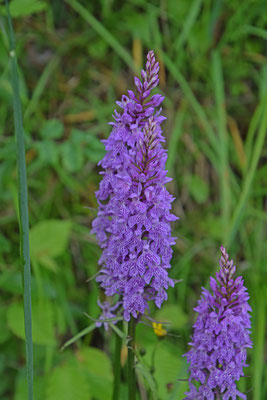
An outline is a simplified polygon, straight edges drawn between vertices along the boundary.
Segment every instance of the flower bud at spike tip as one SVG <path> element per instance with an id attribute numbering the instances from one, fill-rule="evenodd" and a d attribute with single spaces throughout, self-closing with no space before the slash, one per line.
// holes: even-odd
<path id="1" fill-rule="evenodd" d="M 117 295 L 122 302 L 124 320 L 129 321 L 131 315 L 136 318 L 147 310 L 149 301 L 154 301 L 157 307 L 161 307 L 162 302 L 167 299 L 166 289 L 174 284 L 168 275 L 172 253 L 171 246 L 175 243 L 175 239 L 171 235 L 171 222 L 177 219 L 171 212 L 171 204 L 174 199 L 168 192 L 164 185 L 171 180 L 166 175 L 165 165 L 167 158 L 167 151 L 161 146 L 165 140 L 162 134 L 161 124 L 165 118 L 160 115 L 161 109 L 155 109 L 163 100 L 163 96 L 155 95 L 150 98 L 150 91 L 157 86 L 159 66 L 155 59 L 154 52 L 150 51 L 147 56 L 146 70 L 141 72 L 141 79 L 135 78 L 135 93 L 129 89 L 128 96 L 123 95 L 121 101 L 117 103 L 122 109 L 121 113 L 114 111 L 114 121 L 112 131 L 108 139 L 103 141 L 106 149 L 106 154 L 99 164 L 102 168 L 101 174 L 103 177 L 96 195 L 99 207 L 97 217 L 93 222 L 92 233 L 96 234 L 99 244 L 103 251 L 99 262 L 101 269 L 97 279 L 107 296 Z"/>
<path id="2" fill-rule="evenodd" d="M 221 247 L 220 270 L 216 275 L 216 280 L 210 277 L 210 285 L 212 293 L 203 288 L 202 295 L 195 310 L 199 313 L 194 328 L 193 337 L 190 344 L 191 348 L 185 355 L 189 364 L 189 385 L 190 389 L 184 400 L 215 400 L 219 399 L 226 400 L 246 399 L 246 395 L 238 391 L 236 383 L 244 374 L 242 367 L 246 367 L 247 349 L 252 347 L 250 336 L 250 330 L 251 326 L 250 315 L 251 308 L 248 303 L 249 295 L 241 277 L 234 278 L 235 268 L 224 247 Z"/>

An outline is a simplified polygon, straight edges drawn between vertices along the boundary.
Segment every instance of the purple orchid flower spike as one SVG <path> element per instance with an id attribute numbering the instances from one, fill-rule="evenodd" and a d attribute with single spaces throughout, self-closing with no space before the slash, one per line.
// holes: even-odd
<path id="1" fill-rule="evenodd" d="M 123 95 L 121 101 L 116 103 L 123 109 L 121 113 L 114 111 L 115 122 L 111 123 L 113 129 L 108 139 L 103 141 L 106 149 L 106 154 L 99 164 L 103 169 L 101 173 L 103 177 L 96 195 L 99 207 L 97 217 L 93 222 L 92 233 L 96 234 L 100 246 L 103 250 L 99 263 L 101 267 L 100 274 L 97 279 L 107 296 L 119 295 L 123 303 L 123 315 L 125 320 L 129 321 L 131 315 L 136 318 L 144 313 L 148 306 L 148 301 L 152 300 L 159 308 L 167 296 L 167 288 L 175 284 L 168 276 L 172 254 L 171 246 L 175 243 L 175 239 L 171 235 L 171 221 L 178 219 L 170 212 L 171 204 L 174 199 L 165 188 L 165 184 L 171 180 L 166 175 L 165 165 L 167 157 L 167 151 L 163 149 L 162 144 L 165 140 L 162 134 L 161 124 L 165 119 L 161 114 L 161 109 L 156 109 L 163 101 L 164 97 L 158 94 L 150 96 L 151 90 L 155 88 L 159 81 L 158 77 L 159 65 L 155 58 L 152 50 L 147 55 L 146 70 L 142 70 L 141 79 L 135 78 L 136 92 L 128 90 L 128 96 Z"/>
<path id="2" fill-rule="evenodd" d="M 216 280 L 210 277 L 210 286 L 212 293 L 203 288 L 202 296 L 194 310 L 199 313 L 196 321 L 192 341 L 188 344 L 192 347 L 185 355 L 190 365 L 189 369 L 190 375 L 189 382 L 190 390 L 186 394 L 185 400 L 215 400 L 219 399 L 226 400 L 246 399 L 246 395 L 237 390 L 236 383 L 244 374 L 242 368 L 247 366 L 246 362 L 247 354 L 246 349 L 252 347 L 250 336 L 250 330 L 251 326 L 250 315 L 251 308 L 248 303 L 249 295 L 241 277 L 234 278 L 236 269 L 226 252 L 225 248 L 221 247 L 220 271 L 216 273 Z M 191 382 L 197 382 L 197 386 Z"/>

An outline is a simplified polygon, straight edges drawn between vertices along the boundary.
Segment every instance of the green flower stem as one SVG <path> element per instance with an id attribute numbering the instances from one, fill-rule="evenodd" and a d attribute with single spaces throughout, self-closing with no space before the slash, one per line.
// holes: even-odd
<path id="1" fill-rule="evenodd" d="M 135 397 L 136 389 L 136 385 L 135 364 L 135 337 L 136 321 L 132 316 L 128 324 L 128 335 L 130 339 L 128 350 L 128 399 L 131 400 L 135 400 L 136 396 Z"/>
<path id="2" fill-rule="evenodd" d="M 118 400 L 120 396 L 120 390 L 121 370 L 121 354 L 122 338 L 117 334 L 116 333 L 115 351 L 114 370 L 114 374 L 113 393 L 112 400 Z M 119 321 L 117 325 L 120 330 L 122 330 L 123 326 L 123 322 Z"/>

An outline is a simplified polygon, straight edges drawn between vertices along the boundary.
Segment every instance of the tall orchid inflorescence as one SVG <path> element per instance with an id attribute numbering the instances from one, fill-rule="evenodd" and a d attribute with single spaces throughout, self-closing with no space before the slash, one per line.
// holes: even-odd
<path id="1" fill-rule="evenodd" d="M 194 328 L 190 351 L 185 355 L 190 366 L 189 370 L 190 374 L 189 383 L 190 389 L 185 400 L 234 400 L 238 398 L 246 399 L 246 396 L 237 390 L 236 383 L 244 374 L 242 369 L 246 366 L 246 349 L 253 346 L 250 337 L 250 329 L 251 325 L 249 312 L 251 308 L 248 303 L 249 295 L 241 277 L 234 278 L 236 269 L 226 252 L 225 248 L 221 247 L 220 271 L 216 275 L 216 280 L 210 277 L 210 286 L 213 294 L 203 288 L 202 296 L 195 310 L 199 313 Z M 199 382 L 195 386 L 192 381 Z"/>
<path id="2" fill-rule="evenodd" d="M 168 153 L 163 149 L 162 144 L 165 140 L 162 134 L 161 124 L 165 119 L 161 114 L 161 108 L 157 109 L 164 99 L 159 93 L 150 97 L 151 90 L 158 85 L 159 64 L 155 59 L 153 51 L 150 51 L 147 56 L 146 70 L 141 71 L 141 80 L 135 77 L 136 94 L 130 90 L 117 103 L 122 109 L 121 113 L 114 111 L 114 119 L 112 132 L 107 140 L 103 140 L 106 150 L 105 156 L 99 163 L 103 169 L 101 173 L 103 177 L 96 195 L 99 207 L 97 217 L 93 222 L 92 232 L 96 234 L 100 246 L 103 250 L 99 263 L 101 267 L 100 274 L 97 278 L 108 297 L 117 293 L 122 301 L 124 320 L 129 321 L 131 315 L 136 318 L 148 309 L 148 301 L 152 299 L 159 308 L 167 297 L 166 288 L 175 284 L 168 276 L 172 254 L 171 246 L 176 242 L 172 236 L 170 222 L 177 219 L 171 212 L 171 203 L 174 199 L 165 188 L 165 184 L 172 179 L 166 177 L 165 165 Z"/>

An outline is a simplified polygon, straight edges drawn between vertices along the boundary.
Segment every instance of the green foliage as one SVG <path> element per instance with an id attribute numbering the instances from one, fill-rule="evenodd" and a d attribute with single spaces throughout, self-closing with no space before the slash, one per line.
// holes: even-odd
<path id="1" fill-rule="evenodd" d="M 88 400 L 90 397 L 90 387 L 86 378 L 85 372 L 80 365 L 75 359 L 70 359 L 67 363 L 58 366 L 54 369 L 50 375 L 47 380 L 45 400 L 56 400 L 60 398 L 63 398 L 67 400 Z"/>
<path id="2" fill-rule="evenodd" d="M 80 170 L 84 163 L 83 154 L 79 149 L 78 146 L 73 143 L 69 141 L 62 144 L 61 149 L 62 156 L 63 166 L 67 171 L 72 172 L 76 172 Z"/>
<path id="3" fill-rule="evenodd" d="M 16 384 L 15 395 L 14 400 L 25 400 L 27 397 L 27 388 L 25 378 L 25 370 L 23 369 L 18 375 L 16 382 Z M 44 395 L 46 388 L 46 381 L 45 377 L 35 376 L 34 381 L 34 399 L 37 400 L 42 400 L 44 399 Z"/>
<path id="4" fill-rule="evenodd" d="M 10 333 L 7 326 L 7 316 L 6 314 L 7 308 L 3 306 L 1 306 L 0 309 L 0 319 L 2 322 L 2 326 L 0 332 L 0 344 L 5 342 L 9 339 L 10 335 Z"/>
<path id="5" fill-rule="evenodd" d="M 188 322 L 188 318 L 186 314 L 183 311 L 179 304 L 167 304 L 155 313 L 155 319 L 158 321 L 163 322 L 167 322 L 165 323 L 170 324 L 170 328 L 176 330 L 180 330 L 185 327 L 186 323 Z M 168 325 L 166 326 L 168 329 Z"/>
<path id="6" fill-rule="evenodd" d="M 11 16 L 15 18 L 24 16 L 28 16 L 34 13 L 40 12 L 45 10 L 46 8 L 47 10 L 47 5 L 45 1 L 39 0 L 12 0 L 10 3 L 10 10 Z M 4 8 L 2 8 L 2 9 L 4 13 Z"/>
<path id="7" fill-rule="evenodd" d="M 47 267 L 55 271 L 57 270 L 57 265 L 54 258 L 59 256 L 64 253 L 67 247 L 71 230 L 71 222 L 66 220 L 65 221 L 55 220 L 46 220 L 35 225 L 30 231 L 30 241 L 31 257 L 33 262 L 38 262 Z"/>
<path id="8" fill-rule="evenodd" d="M 182 361 L 177 355 L 177 351 L 175 347 L 167 346 L 162 342 L 155 348 L 148 345 L 146 347 L 146 354 L 144 357 L 144 361 L 150 364 L 152 359 L 154 359 L 153 368 L 153 378 L 155 379 L 158 397 L 164 399 L 168 399 L 175 383 L 179 375 L 180 370 Z"/>
<path id="9" fill-rule="evenodd" d="M 64 127 L 62 123 L 57 119 L 50 119 L 52 120 L 45 121 L 45 122 L 40 132 L 41 135 L 43 139 L 57 139 L 61 138 L 64 130 Z"/>
<path id="10" fill-rule="evenodd" d="M 207 200 L 209 192 L 209 187 L 207 183 L 201 178 L 197 175 L 191 175 L 188 180 L 189 180 L 188 185 L 189 191 L 192 196 L 195 200 L 196 202 L 201 204 L 206 202 L 205 201 Z"/>
<path id="11" fill-rule="evenodd" d="M 111 399 L 112 391 L 112 385 L 113 379 L 111 362 L 107 355 L 102 351 L 98 349 L 94 348 L 83 348 L 78 352 L 77 356 L 79 360 L 80 360 L 86 374 L 87 378 L 90 383 L 90 389 L 92 396 L 98 399 Z"/>
<path id="12" fill-rule="evenodd" d="M 35 383 L 35 400 L 67 399 L 105 400 L 110 398 L 112 393 L 115 330 L 96 329 L 83 313 L 97 318 L 100 312 L 95 300 L 104 298 L 95 279 L 85 282 L 98 272 L 98 262 L 101 252 L 90 232 L 97 205 L 94 194 L 100 181 L 98 162 L 105 155 L 102 141 L 109 133 L 115 101 L 133 87 L 133 71 L 141 66 L 147 49 L 154 49 L 160 62 L 160 92 L 165 95 L 162 113 L 168 117 L 163 126 L 169 158 L 166 165 L 173 180 L 168 187 L 174 196 L 173 210 L 181 219 L 173 225 L 177 240 L 172 261 L 171 278 L 183 280 L 168 291 L 168 300 L 159 311 L 151 306 L 151 316 L 157 321 L 166 321 L 167 336 L 159 340 L 147 320 L 137 326 L 137 367 L 139 383 L 149 399 L 180 400 L 187 387 L 187 366 L 182 354 L 186 352 L 195 316 L 193 310 L 201 291 L 217 268 L 220 244 L 226 245 L 249 289 L 253 311 L 252 330 L 254 349 L 249 352 L 249 367 L 240 383 L 249 400 L 263 400 L 267 398 L 266 373 L 266 290 L 267 272 L 266 213 L 267 173 L 265 164 L 267 123 L 266 14 L 267 9 L 264 0 L 230 1 L 175 0 L 159 1 L 132 0 L 118 4 L 111 1 L 89 2 L 81 0 L 12 0 L 9 5 L 15 21 L 20 91 L 24 121 L 29 200 L 33 311 L 33 328 Z M 0 400 L 25 399 L 27 392 L 25 362 L 21 266 L 19 254 L 16 147 L 11 119 L 13 91 L 10 76 L 9 42 L 5 6 L 1 0 L 0 11 L 0 262 L 0 376 Z M 125 381 L 126 371 L 123 366 L 120 400 L 128 396 Z M 59 351 L 66 342 L 67 348 Z M 125 328 L 122 339 L 125 343 Z"/>
<path id="13" fill-rule="evenodd" d="M 55 324 L 54 314 L 55 310 L 51 302 L 47 300 L 42 300 L 42 302 L 33 302 L 32 306 L 33 334 L 33 342 L 37 344 L 51 346 L 56 345 L 54 328 Z M 23 304 L 20 302 L 14 302 L 8 307 L 7 314 L 7 323 L 9 328 L 12 332 L 14 334 L 20 338 L 25 339 L 24 317 L 23 314 Z"/>
<path id="14" fill-rule="evenodd" d="M 50 165 L 52 166 L 57 165 L 59 158 L 59 150 L 55 142 L 46 139 L 42 141 L 36 142 L 34 146 L 38 153 L 38 161 L 40 164 L 45 166 Z"/>

